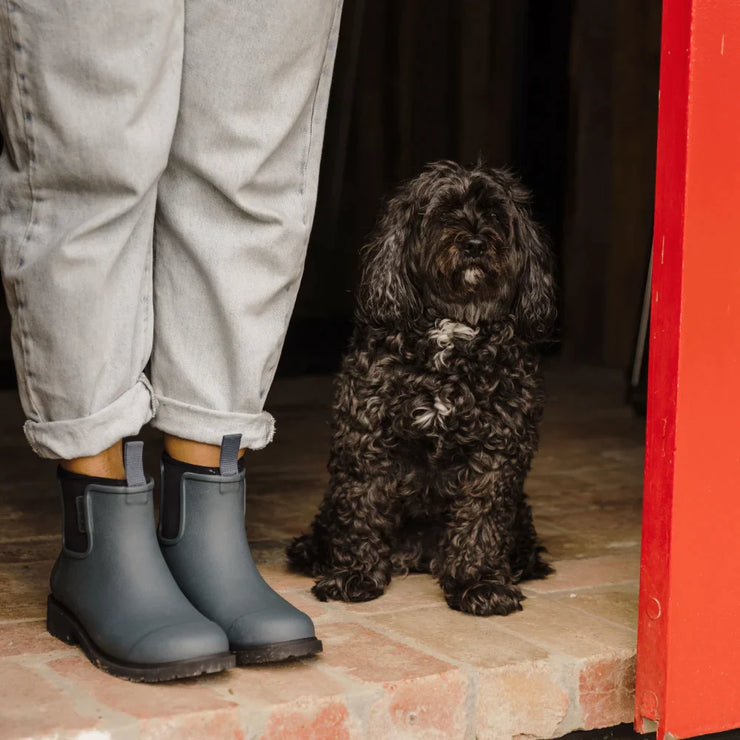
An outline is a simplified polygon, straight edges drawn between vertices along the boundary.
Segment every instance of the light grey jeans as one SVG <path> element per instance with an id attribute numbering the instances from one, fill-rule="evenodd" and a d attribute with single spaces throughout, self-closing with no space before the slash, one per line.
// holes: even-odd
<path id="1" fill-rule="evenodd" d="M 150 422 L 162 432 L 217 445 L 225 433 L 241 433 L 244 446 L 258 449 L 271 441 L 275 420 L 262 408 L 276 368 L 301 275 L 315 204 L 322 141 L 342 0 L 2 0 L 0 7 L 0 103 L 4 149 L 0 163 L 0 266 L 12 319 L 12 339 L 27 437 L 34 450 L 43 457 L 70 458 L 96 454 Z M 151 379 L 143 373 L 151 357 Z"/>

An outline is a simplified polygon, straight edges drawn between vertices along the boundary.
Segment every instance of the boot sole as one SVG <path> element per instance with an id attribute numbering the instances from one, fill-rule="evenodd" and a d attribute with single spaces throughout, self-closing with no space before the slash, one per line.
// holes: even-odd
<path id="1" fill-rule="evenodd" d="M 179 661 L 151 664 L 142 664 L 130 663 L 113 658 L 98 648 L 73 614 L 50 594 L 47 604 L 47 631 L 53 636 L 69 645 L 78 645 L 87 657 L 94 665 L 112 675 L 135 682 L 154 683 L 198 676 L 205 674 L 217 673 L 234 667 L 236 658 L 230 653 L 217 654 Z"/>
<path id="2" fill-rule="evenodd" d="M 306 638 L 236 650 L 234 651 L 237 666 L 244 666 L 278 662 L 296 658 L 306 657 L 321 652 L 323 648 L 321 640 L 315 638 Z"/>

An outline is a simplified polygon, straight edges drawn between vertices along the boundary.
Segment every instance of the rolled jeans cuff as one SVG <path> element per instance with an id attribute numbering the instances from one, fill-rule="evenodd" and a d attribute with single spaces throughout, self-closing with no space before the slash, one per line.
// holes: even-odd
<path id="1" fill-rule="evenodd" d="M 142 426 L 151 420 L 156 410 L 156 401 L 148 379 L 142 374 L 135 385 L 106 407 L 88 416 L 73 419 L 53 421 L 25 421 L 24 428 L 26 437 L 33 450 L 43 458 L 70 459 L 95 455 L 107 449 L 123 438 L 138 434 Z"/>
<path id="2" fill-rule="evenodd" d="M 264 412 L 254 414 L 233 412 L 216 411 L 157 395 L 157 413 L 152 422 L 152 426 L 167 434 L 190 440 L 207 444 L 220 445 L 224 435 L 242 433 L 241 446 L 254 450 L 261 449 L 271 442 L 274 435 L 275 421 L 271 414 Z"/>

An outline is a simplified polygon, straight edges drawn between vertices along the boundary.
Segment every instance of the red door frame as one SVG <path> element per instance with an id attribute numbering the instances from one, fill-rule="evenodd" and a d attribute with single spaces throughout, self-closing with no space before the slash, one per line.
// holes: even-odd
<path id="1" fill-rule="evenodd" d="M 740 727 L 740 0 L 665 0 L 663 6 L 648 409 L 636 693 L 636 728 L 642 731 L 658 728 L 658 740 L 686 737 Z"/>

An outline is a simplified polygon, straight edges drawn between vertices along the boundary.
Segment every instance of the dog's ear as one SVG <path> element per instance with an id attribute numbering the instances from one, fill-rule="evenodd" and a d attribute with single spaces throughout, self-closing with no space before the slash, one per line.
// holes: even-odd
<path id="1" fill-rule="evenodd" d="M 512 229 L 514 244 L 520 264 L 518 284 L 514 307 L 514 314 L 518 329 L 522 336 L 532 341 L 544 341 L 552 330 L 556 315 L 556 302 L 552 255 L 541 228 L 533 220 L 530 209 L 530 194 L 519 182 L 513 182 L 509 191 L 513 207 Z"/>
<path id="2" fill-rule="evenodd" d="M 362 257 L 363 266 L 357 301 L 357 315 L 360 320 L 372 324 L 393 324 L 412 320 L 421 310 L 420 298 L 411 278 L 411 254 L 414 241 L 417 237 L 420 216 L 416 199 L 413 194 L 410 185 L 406 185 L 388 203 L 368 244 L 363 248 Z"/>

